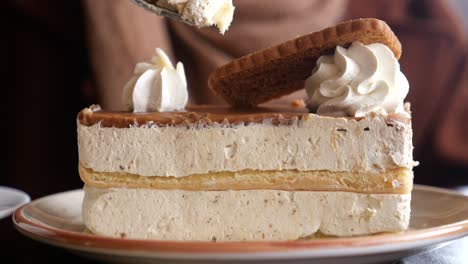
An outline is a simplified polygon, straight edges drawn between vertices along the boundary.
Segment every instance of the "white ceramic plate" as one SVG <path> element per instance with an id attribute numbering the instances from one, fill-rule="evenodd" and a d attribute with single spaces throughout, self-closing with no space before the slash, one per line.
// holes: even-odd
<path id="1" fill-rule="evenodd" d="M 0 186 L 0 219 L 2 219 L 9 216 L 18 208 L 22 205 L 27 203 L 31 200 L 30 199 L 29 195 L 19 190 L 13 188 L 2 186 Z"/>
<path id="2" fill-rule="evenodd" d="M 39 241 L 71 250 L 79 254 L 101 260 L 124 263 L 154 263 L 160 261 L 167 263 L 183 263 L 199 261 L 196 263 L 219 262 L 228 263 L 237 262 L 263 261 L 267 263 L 369 263 L 391 261 L 440 247 L 455 239 L 468 235 L 468 197 L 449 190 L 416 185 L 413 191 L 412 214 L 410 229 L 406 232 L 346 238 L 324 238 L 311 240 L 278 242 L 197 242 L 138 240 L 106 237 L 85 233 L 81 218 L 81 203 L 83 195 L 81 190 L 70 191 L 49 196 L 34 201 L 17 210 L 13 217 L 16 228 L 25 235 Z"/>

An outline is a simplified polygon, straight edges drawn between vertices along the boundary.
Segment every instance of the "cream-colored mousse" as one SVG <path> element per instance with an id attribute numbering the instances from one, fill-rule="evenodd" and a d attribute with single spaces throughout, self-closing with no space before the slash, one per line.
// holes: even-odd
<path id="1" fill-rule="evenodd" d="M 366 117 L 359 121 L 352 119 L 327 117 L 311 114 L 291 125 L 271 125 L 266 121 L 262 124 L 236 125 L 211 125 L 207 127 L 166 126 L 162 127 L 147 125 L 124 128 L 101 127 L 99 123 L 92 126 L 85 126 L 78 123 L 78 142 L 80 163 L 86 168 L 99 172 L 122 172 L 145 176 L 166 176 L 181 177 L 190 175 L 226 171 L 259 170 L 291 170 L 308 171 L 312 170 L 380 172 L 401 167 L 411 169 L 413 165 L 411 124 L 389 119 L 380 115 Z"/>
<path id="2" fill-rule="evenodd" d="M 410 215 L 410 194 L 360 194 L 348 192 L 317 192 L 261 190 L 227 191 L 196 191 L 136 189 L 101 189 L 85 186 L 85 196 L 83 206 L 83 217 L 86 227 L 95 234 L 117 237 L 166 240 L 230 241 L 259 240 L 294 240 L 308 237 L 317 232 L 331 236 L 347 236 L 402 231 L 408 227 Z"/>

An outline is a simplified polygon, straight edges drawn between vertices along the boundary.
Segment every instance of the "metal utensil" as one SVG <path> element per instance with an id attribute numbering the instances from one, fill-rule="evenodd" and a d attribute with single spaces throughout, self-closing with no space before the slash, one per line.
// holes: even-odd
<path id="1" fill-rule="evenodd" d="M 175 12 L 164 7 L 160 6 L 157 5 L 157 1 L 154 2 L 156 3 L 145 1 L 147 0 L 133 0 L 131 1 L 148 11 L 152 12 L 160 16 L 168 17 L 168 18 L 177 20 L 178 21 L 182 22 L 191 26 L 194 26 L 193 22 L 183 19 L 179 13 Z"/>

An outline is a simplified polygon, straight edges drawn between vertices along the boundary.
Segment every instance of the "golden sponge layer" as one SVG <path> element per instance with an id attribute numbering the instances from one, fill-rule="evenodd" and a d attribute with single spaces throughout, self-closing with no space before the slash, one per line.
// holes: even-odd
<path id="1" fill-rule="evenodd" d="M 248 190 L 257 189 L 320 191 L 345 191 L 361 193 L 404 194 L 410 193 L 412 189 L 413 175 L 412 170 L 405 168 L 392 169 L 381 173 L 359 172 L 335 172 L 323 170 L 318 171 L 276 170 L 269 171 L 247 170 L 232 172 L 218 172 L 206 174 L 196 174 L 184 177 L 143 176 L 120 172 L 99 172 L 83 167 L 80 163 L 79 170 L 81 179 L 88 185 L 100 188 L 131 188 L 176 189 L 196 191 Z"/>

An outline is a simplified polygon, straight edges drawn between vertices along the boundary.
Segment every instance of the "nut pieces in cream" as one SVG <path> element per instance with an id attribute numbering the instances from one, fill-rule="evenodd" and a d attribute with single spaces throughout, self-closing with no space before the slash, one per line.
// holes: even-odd
<path id="1" fill-rule="evenodd" d="M 379 43 L 364 45 L 359 42 L 353 42 L 348 49 L 338 46 L 335 51 L 334 55 L 325 55 L 320 57 L 312 74 L 306 81 L 305 86 L 309 98 L 308 106 L 319 115 L 361 117 L 373 112 L 379 114 L 387 115 L 393 113 L 407 114 L 403 106 L 403 102 L 409 90 L 409 84 L 406 78 L 400 70 L 400 66 L 392 51 L 386 45 Z"/>
<path id="2" fill-rule="evenodd" d="M 134 75 L 124 88 L 123 98 L 123 102 L 126 109 L 135 112 L 150 112 L 155 111 L 159 112 L 184 110 L 188 99 L 187 83 L 184 68 L 182 63 L 178 62 L 175 69 L 168 57 L 163 50 L 156 48 L 156 56 L 153 57 L 151 63 L 142 62 L 136 64 L 134 71 Z"/>

